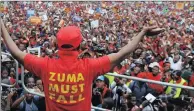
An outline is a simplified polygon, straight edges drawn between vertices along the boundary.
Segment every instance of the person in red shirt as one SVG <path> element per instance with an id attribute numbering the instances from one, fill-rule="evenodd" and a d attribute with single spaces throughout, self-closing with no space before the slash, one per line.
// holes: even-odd
<path id="1" fill-rule="evenodd" d="M 159 71 L 159 65 L 155 65 L 155 63 L 151 68 L 151 72 L 143 72 L 138 74 L 139 76 L 139 77 L 152 80 L 159 81 L 162 79 L 161 75 Z M 163 92 L 163 86 L 157 84 L 149 83 L 148 84 L 149 88 L 153 90 L 154 92 L 152 93 L 156 93 L 159 94 Z"/>
<path id="2" fill-rule="evenodd" d="M 116 72 L 118 74 L 124 74 L 126 72 L 126 68 L 120 64 L 119 64 L 114 68 L 114 72 Z"/>
<path id="3" fill-rule="evenodd" d="M 57 39 L 58 51 L 59 59 L 45 57 L 45 58 L 38 57 L 34 55 L 28 54 L 19 50 L 19 49 L 11 38 L 4 25 L 2 19 L 0 19 L 0 23 L 2 27 L 1 29 L 3 38 L 12 55 L 21 63 L 22 63 L 27 70 L 39 77 L 40 77 L 43 82 L 44 86 L 46 106 L 47 111 L 91 111 L 91 85 L 94 78 L 102 74 L 106 74 L 108 72 L 113 68 L 119 63 L 121 62 L 123 58 L 135 49 L 137 45 L 146 33 L 151 31 L 156 28 L 155 26 L 149 27 L 144 27 L 142 31 L 117 53 L 113 53 L 107 56 L 107 55 L 101 57 L 96 59 L 86 58 L 82 59 L 78 59 L 78 52 L 80 44 L 82 40 L 81 32 L 79 28 L 74 26 L 69 26 L 61 28 L 57 34 Z"/>

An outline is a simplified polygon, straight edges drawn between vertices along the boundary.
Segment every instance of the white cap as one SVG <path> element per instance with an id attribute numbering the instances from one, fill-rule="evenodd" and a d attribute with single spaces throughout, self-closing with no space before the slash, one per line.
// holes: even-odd
<path id="1" fill-rule="evenodd" d="M 96 36 L 95 38 L 94 36 L 92 39 L 93 42 L 96 42 L 97 40 Z"/>
<path id="2" fill-rule="evenodd" d="M 159 63 L 155 62 L 151 63 L 150 62 L 149 67 L 152 68 L 156 66 L 160 67 Z"/>

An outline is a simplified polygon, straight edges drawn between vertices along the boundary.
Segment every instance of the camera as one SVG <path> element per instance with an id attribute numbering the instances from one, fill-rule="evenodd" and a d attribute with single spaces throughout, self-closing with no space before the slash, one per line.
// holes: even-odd
<path id="1" fill-rule="evenodd" d="M 192 102 L 192 97 L 182 96 L 181 95 L 182 99 L 181 97 L 182 101 L 191 102 Z"/>
<path id="2" fill-rule="evenodd" d="M 123 90 L 122 86 L 118 85 L 120 86 L 117 86 L 116 93 L 120 96 L 124 95 L 123 94 L 123 92 L 122 88 Z"/>
<path id="3" fill-rule="evenodd" d="M 161 99 L 158 99 L 154 100 L 153 104 L 157 104 L 157 105 L 162 103 L 162 100 Z"/>
<path id="4" fill-rule="evenodd" d="M 94 91 L 94 95 L 98 95 L 103 92 L 103 89 L 101 88 L 96 88 Z"/>
<path id="5" fill-rule="evenodd" d="M 24 90 L 21 88 L 12 88 L 11 87 L 10 92 L 18 92 Z"/>
<path id="6" fill-rule="evenodd" d="M 95 52 L 102 53 L 106 53 L 106 49 L 98 45 L 94 46 L 93 45 L 93 49 Z"/>

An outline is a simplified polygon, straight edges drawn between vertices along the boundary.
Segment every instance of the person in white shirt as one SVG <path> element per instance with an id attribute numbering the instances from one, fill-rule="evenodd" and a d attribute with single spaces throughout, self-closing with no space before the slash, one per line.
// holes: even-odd
<path id="1" fill-rule="evenodd" d="M 182 56 L 181 56 L 177 54 L 178 55 L 174 55 L 174 57 L 169 57 L 168 59 L 171 65 L 171 69 L 174 70 L 182 70 L 183 66 Z"/>
<path id="2" fill-rule="evenodd" d="M 173 53 L 172 57 L 169 56 L 167 52 L 166 46 L 164 46 L 165 50 L 165 57 L 166 57 L 165 61 L 168 61 L 170 63 L 172 71 L 173 70 L 182 70 L 183 66 L 182 56 L 180 56 L 178 51 L 173 52 Z"/>

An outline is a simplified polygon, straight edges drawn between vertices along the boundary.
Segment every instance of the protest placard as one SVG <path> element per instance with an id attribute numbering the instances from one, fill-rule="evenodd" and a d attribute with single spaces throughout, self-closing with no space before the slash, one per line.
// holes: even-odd
<path id="1" fill-rule="evenodd" d="M 99 20 L 95 20 L 91 21 L 91 28 L 98 28 L 99 26 Z"/>
<path id="2" fill-rule="evenodd" d="M 48 19 L 46 12 L 38 12 L 39 15 L 42 20 L 43 21 L 47 21 Z"/>
<path id="3" fill-rule="evenodd" d="M 148 100 L 151 104 L 156 98 L 156 97 L 149 93 L 145 96 L 146 100 Z"/>
<path id="4" fill-rule="evenodd" d="M 27 10 L 27 18 L 28 18 L 35 15 L 35 10 Z"/>
<path id="5" fill-rule="evenodd" d="M 53 6 L 52 2 L 50 2 L 46 5 L 48 5 L 48 7 L 52 7 Z"/>
<path id="6" fill-rule="evenodd" d="M 168 7 L 166 7 L 168 6 L 164 7 L 162 11 L 164 15 L 165 14 L 169 12 L 169 11 Z"/>
<path id="7" fill-rule="evenodd" d="M 117 20 L 121 20 L 121 16 L 117 14 L 115 14 L 115 17 Z"/>
<path id="8" fill-rule="evenodd" d="M 37 48 L 27 48 L 27 52 L 31 54 L 36 55 L 38 57 L 42 56 L 41 55 L 41 51 L 40 47 L 35 47 Z"/>
<path id="9" fill-rule="evenodd" d="M 94 16 L 95 19 L 99 19 L 101 16 L 101 14 L 100 13 L 96 13 Z"/>
<path id="10" fill-rule="evenodd" d="M 102 3 L 101 6 L 102 8 L 106 8 L 106 4 L 104 3 Z"/>
<path id="11" fill-rule="evenodd" d="M 65 10 L 64 11 L 67 13 L 71 12 L 70 11 L 70 8 L 68 7 L 63 9 Z"/>
<path id="12" fill-rule="evenodd" d="M 98 13 L 102 13 L 100 12 L 102 11 L 100 7 L 97 7 L 95 11 Z"/>
<path id="13" fill-rule="evenodd" d="M 112 10 L 113 13 L 117 13 L 118 12 L 118 8 L 117 7 L 113 7 Z"/>
<path id="14" fill-rule="evenodd" d="M 194 25 L 192 23 L 190 26 L 190 30 L 194 32 Z"/>
<path id="15" fill-rule="evenodd" d="M 94 10 L 93 9 L 89 9 L 88 12 L 90 14 L 94 14 Z"/>
<path id="16" fill-rule="evenodd" d="M 4 12 L 4 6 L 3 2 L 0 2 L 0 12 Z"/>
<path id="17" fill-rule="evenodd" d="M 176 9 L 184 9 L 184 3 L 182 2 L 177 2 L 176 5 Z"/>
<path id="18" fill-rule="evenodd" d="M 73 21 L 76 22 L 80 22 L 81 20 L 81 18 L 80 17 L 75 15 L 74 17 L 73 15 Z"/>
<path id="19" fill-rule="evenodd" d="M 34 16 L 33 16 L 29 18 L 29 22 L 34 25 L 37 25 L 42 23 L 42 22 L 41 18 Z"/>
<path id="20" fill-rule="evenodd" d="M 189 9 L 189 11 L 194 11 L 194 7 L 192 5 Z"/>

